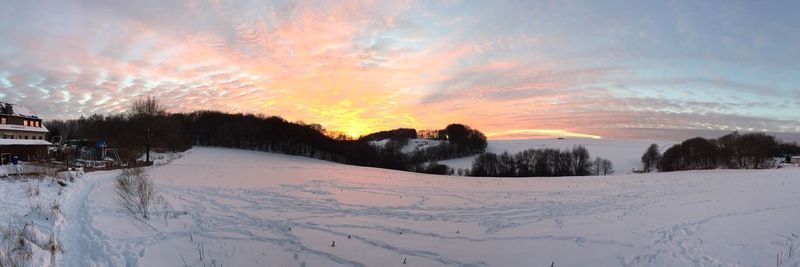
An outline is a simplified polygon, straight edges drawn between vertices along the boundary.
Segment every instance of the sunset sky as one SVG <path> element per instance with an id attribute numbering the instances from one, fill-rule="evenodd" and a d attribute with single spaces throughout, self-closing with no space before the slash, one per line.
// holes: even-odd
<path id="1" fill-rule="evenodd" d="M 67 119 L 95 113 L 107 114 L 125 111 L 133 98 L 145 95 L 157 96 L 173 113 L 204 109 L 277 115 L 293 121 L 315 122 L 353 136 L 397 127 L 440 128 L 457 121 L 478 128 L 492 138 L 515 138 L 544 136 L 623 137 L 649 138 L 661 129 L 682 132 L 705 129 L 800 132 L 800 1 L 318 1 L 2 1 L 0 9 L 0 101 L 28 105 L 45 119 Z"/>

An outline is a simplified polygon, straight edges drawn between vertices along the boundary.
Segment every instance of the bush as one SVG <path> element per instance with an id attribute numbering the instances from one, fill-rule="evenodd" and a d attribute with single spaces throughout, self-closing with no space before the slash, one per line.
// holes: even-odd
<path id="1" fill-rule="evenodd" d="M 133 168 L 131 169 L 124 169 L 116 180 L 115 190 L 118 196 L 117 201 L 122 207 L 132 214 L 137 216 L 141 216 L 146 219 L 149 219 L 151 207 L 155 202 L 157 197 L 156 191 L 153 182 L 147 173 L 143 168 Z"/>
<path id="2" fill-rule="evenodd" d="M 449 175 L 454 173 L 453 169 L 448 167 L 447 165 L 437 164 L 439 163 L 433 162 L 425 166 L 420 166 L 417 170 L 417 172 L 429 174 L 445 175 Z"/>

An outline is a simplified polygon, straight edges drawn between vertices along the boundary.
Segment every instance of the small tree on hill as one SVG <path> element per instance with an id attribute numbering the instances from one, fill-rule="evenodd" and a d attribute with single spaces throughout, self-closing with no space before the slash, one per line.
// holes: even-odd
<path id="1" fill-rule="evenodd" d="M 610 160 L 599 157 L 597 157 L 594 161 L 592 165 L 594 174 L 599 176 L 602 175 L 606 175 L 613 174 L 614 171 L 612 162 Z"/>

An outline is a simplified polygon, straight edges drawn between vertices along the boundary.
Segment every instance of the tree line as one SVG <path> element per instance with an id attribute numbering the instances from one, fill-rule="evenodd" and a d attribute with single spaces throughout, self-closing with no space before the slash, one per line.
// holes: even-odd
<path id="1" fill-rule="evenodd" d="M 64 140 L 82 140 L 105 141 L 109 147 L 117 148 L 124 161 L 136 161 L 139 155 L 144 154 L 154 148 L 176 151 L 183 151 L 194 145 L 232 148 L 272 152 L 303 156 L 354 165 L 443 174 L 452 173 L 452 170 L 434 166 L 428 163 L 439 159 L 472 155 L 483 152 L 486 146 L 486 138 L 482 133 L 465 125 L 452 124 L 441 130 L 449 141 L 444 143 L 433 152 L 416 152 L 408 156 L 400 151 L 408 139 L 416 137 L 416 129 L 402 129 L 376 133 L 356 140 L 329 136 L 319 124 L 308 124 L 300 122 L 290 122 L 280 117 L 255 114 L 233 114 L 216 111 L 199 111 L 188 113 L 167 113 L 157 99 L 148 97 L 135 100 L 128 113 L 109 115 L 94 115 L 71 120 L 53 120 L 45 123 L 49 129 L 48 140 L 53 140 L 53 136 L 59 136 Z M 386 147 L 376 147 L 369 144 L 368 140 L 386 137 L 392 139 L 394 144 Z"/>
<path id="2" fill-rule="evenodd" d="M 774 158 L 781 158 L 800 154 L 800 147 L 795 143 L 785 143 L 780 141 L 773 136 L 762 133 L 747 133 L 741 134 L 736 131 L 715 139 L 707 139 L 700 137 L 692 138 L 670 147 L 662 154 L 657 144 L 650 145 L 642 156 L 643 171 L 648 172 L 656 170 L 663 172 L 685 170 L 710 169 L 724 168 L 735 169 L 753 169 L 768 168 L 774 165 Z"/>
<path id="3" fill-rule="evenodd" d="M 566 176 L 608 175 L 613 173 L 613 165 L 609 160 L 598 157 L 592 160 L 587 149 L 582 146 L 577 146 L 571 149 L 564 150 L 552 149 L 528 149 L 512 155 L 507 152 L 501 154 L 487 153 L 480 154 L 473 162 L 469 175 L 474 176 L 499 177 L 541 177 Z"/>

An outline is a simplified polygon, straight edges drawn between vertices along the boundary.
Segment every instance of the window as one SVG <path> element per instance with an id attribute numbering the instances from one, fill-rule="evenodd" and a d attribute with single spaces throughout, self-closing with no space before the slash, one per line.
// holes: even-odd
<path id="1" fill-rule="evenodd" d="M 5 124 L 7 123 L 7 119 L 4 117 L 2 118 L 0 118 L 0 124 Z"/>

